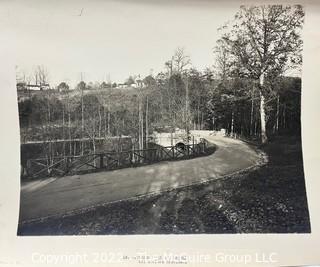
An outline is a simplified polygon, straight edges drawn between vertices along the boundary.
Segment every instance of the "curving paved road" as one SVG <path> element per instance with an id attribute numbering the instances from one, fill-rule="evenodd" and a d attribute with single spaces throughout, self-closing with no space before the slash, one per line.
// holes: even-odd
<path id="1" fill-rule="evenodd" d="M 205 181 L 211 179 L 216 179 L 251 166 L 256 164 L 259 159 L 259 155 L 247 144 L 239 140 L 235 140 L 219 136 L 211 136 L 205 138 L 218 146 L 216 152 L 210 156 L 181 161 L 163 162 L 147 166 L 135 168 L 130 168 L 106 172 L 69 176 L 61 178 L 53 178 L 42 181 L 34 181 L 25 183 L 21 186 L 20 209 L 20 222 L 50 216 L 62 214 L 74 210 L 86 208 L 105 203 L 131 198 L 137 196 L 179 187 Z"/>

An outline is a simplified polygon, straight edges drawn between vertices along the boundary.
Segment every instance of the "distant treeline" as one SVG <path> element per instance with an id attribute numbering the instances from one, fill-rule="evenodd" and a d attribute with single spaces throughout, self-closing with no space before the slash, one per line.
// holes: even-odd
<path id="1" fill-rule="evenodd" d="M 137 143 L 142 130 L 143 139 L 154 131 L 167 128 L 212 129 L 216 130 L 225 129 L 228 135 L 249 138 L 257 138 L 260 134 L 259 97 L 255 80 L 234 78 L 223 81 L 193 70 L 187 79 L 178 73 L 166 78 L 147 76 L 149 83 L 147 87 L 142 89 L 102 89 L 83 94 L 80 90 L 70 96 L 68 92 L 43 91 L 33 95 L 30 99 L 19 102 L 19 110 L 22 141 L 90 138 L 91 139 L 112 136 L 127 135 L 137 138 Z M 282 77 L 277 80 L 273 90 L 273 95 L 266 104 L 268 112 L 267 128 L 268 134 L 300 134 L 300 114 L 301 78 Z M 188 86 L 188 101 L 186 109 L 186 86 Z"/>

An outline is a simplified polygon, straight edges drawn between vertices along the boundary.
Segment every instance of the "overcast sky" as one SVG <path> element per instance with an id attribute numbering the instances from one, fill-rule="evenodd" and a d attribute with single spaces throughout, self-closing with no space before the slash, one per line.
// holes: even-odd
<path id="1" fill-rule="evenodd" d="M 183 46 L 191 58 L 193 65 L 200 70 L 213 64 L 213 55 L 212 50 L 218 37 L 217 29 L 233 16 L 239 8 L 238 4 L 226 5 L 217 1 L 191 0 L 162 1 L 150 0 L 93 0 L 87 1 L 0 1 L 0 29 L 16 59 L 16 63 L 19 69 L 30 73 L 37 64 L 46 66 L 50 74 L 50 85 L 55 85 L 61 81 L 65 81 L 73 85 L 80 80 L 80 72 L 84 73 L 85 82 L 106 80 L 108 74 L 113 81 L 120 82 L 125 80 L 129 75 L 140 74 L 144 77 L 153 69 L 153 74 L 163 70 L 165 61 L 170 59 L 175 49 L 179 46 Z"/>

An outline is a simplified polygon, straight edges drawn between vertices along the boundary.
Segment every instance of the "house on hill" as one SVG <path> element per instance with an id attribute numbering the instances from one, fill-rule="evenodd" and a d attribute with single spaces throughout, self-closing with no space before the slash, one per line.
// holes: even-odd
<path id="1" fill-rule="evenodd" d="M 142 88 L 146 86 L 144 82 L 140 77 L 140 75 L 138 75 L 134 80 L 134 82 L 131 86 L 135 88 Z"/>
<path id="2" fill-rule="evenodd" d="M 128 85 L 124 83 L 125 84 L 118 83 L 116 87 L 117 88 L 121 89 L 124 88 L 128 87 Z"/>
<path id="3" fill-rule="evenodd" d="M 50 89 L 50 85 L 46 83 L 47 84 L 27 84 L 23 82 L 20 82 L 16 84 L 16 86 L 18 91 L 37 91 L 48 90 Z"/>

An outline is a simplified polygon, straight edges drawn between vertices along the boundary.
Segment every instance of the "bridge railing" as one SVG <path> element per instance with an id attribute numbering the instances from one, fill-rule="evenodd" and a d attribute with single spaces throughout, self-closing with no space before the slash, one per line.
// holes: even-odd
<path id="1" fill-rule="evenodd" d="M 177 146 L 165 146 L 167 147 L 157 146 L 156 148 L 152 148 L 140 150 L 135 150 L 115 152 L 110 151 L 85 155 L 74 156 L 56 157 L 52 158 L 49 160 L 45 158 L 31 159 L 27 160 L 26 174 L 27 172 L 26 178 L 43 178 L 53 176 L 61 176 L 94 172 L 99 171 L 105 171 L 151 164 L 157 162 L 192 158 L 210 154 L 210 150 L 208 148 L 208 143 L 204 138 L 199 144 L 190 144 Z"/>

